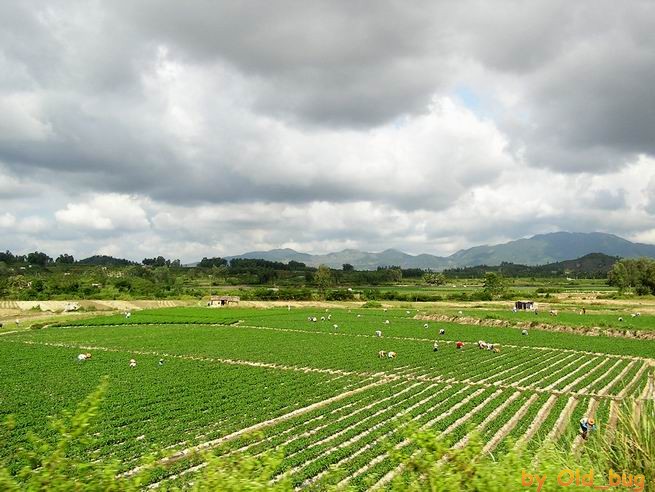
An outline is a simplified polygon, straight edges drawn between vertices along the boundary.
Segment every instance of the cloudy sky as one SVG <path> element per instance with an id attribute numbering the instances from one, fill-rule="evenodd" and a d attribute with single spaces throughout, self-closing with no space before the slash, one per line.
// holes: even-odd
<path id="1" fill-rule="evenodd" d="M 187 261 L 283 246 L 314 254 L 354 247 L 375 252 L 392 247 L 413 253 L 449 254 L 462 247 L 499 242 L 557 230 L 611 232 L 633 240 L 655 243 L 655 3 L 648 1 L 390 1 L 108 0 L 0 1 L 0 249 L 73 253 L 77 258 L 99 253 L 137 259 L 158 254 Z"/>

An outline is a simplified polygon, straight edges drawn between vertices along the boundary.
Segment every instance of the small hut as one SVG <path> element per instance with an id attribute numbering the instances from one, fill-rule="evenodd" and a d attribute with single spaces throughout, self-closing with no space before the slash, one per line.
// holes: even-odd
<path id="1" fill-rule="evenodd" d="M 232 305 L 238 305 L 239 301 L 240 301 L 240 297 L 236 296 L 212 296 L 208 304 L 209 307 L 226 307 Z"/>
<path id="2" fill-rule="evenodd" d="M 515 309 L 518 310 L 535 310 L 534 301 L 516 301 L 515 304 Z"/>

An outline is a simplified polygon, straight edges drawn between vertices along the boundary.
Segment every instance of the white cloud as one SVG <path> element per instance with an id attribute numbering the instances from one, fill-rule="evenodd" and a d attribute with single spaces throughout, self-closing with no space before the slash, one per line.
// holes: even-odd
<path id="1" fill-rule="evenodd" d="M 74 203 L 69 203 L 65 209 L 57 210 L 54 215 L 59 223 L 81 229 L 110 230 L 136 230 L 149 228 L 150 224 L 143 206 L 144 200 L 138 199 L 132 196 L 115 194 L 94 195 L 88 202 Z"/>
<path id="2" fill-rule="evenodd" d="M 13 226 L 16 222 L 15 216 L 10 213 L 6 212 L 2 214 L 0 214 L 0 227 L 4 228 L 8 228 Z"/>

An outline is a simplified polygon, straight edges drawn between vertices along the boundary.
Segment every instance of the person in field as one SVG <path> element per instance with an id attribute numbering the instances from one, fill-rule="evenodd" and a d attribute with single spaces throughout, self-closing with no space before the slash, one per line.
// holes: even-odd
<path id="1" fill-rule="evenodd" d="M 592 418 L 583 417 L 580 421 L 581 434 L 583 439 L 587 439 L 589 432 L 596 430 L 595 420 Z"/>
<path id="2" fill-rule="evenodd" d="M 387 354 L 386 353 L 385 351 L 381 350 L 378 353 L 378 357 L 381 358 L 385 358 Z"/>
<path id="3" fill-rule="evenodd" d="M 457 341 L 456 346 L 457 349 L 462 349 L 464 345 L 463 342 L 459 341 Z"/>
<path id="4" fill-rule="evenodd" d="M 160 359 L 158 364 L 160 365 L 158 366 L 163 366 L 164 364 L 164 359 L 162 359 L 164 358 Z"/>
<path id="5" fill-rule="evenodd" d="M 131 315 L 131 312 L 127 311 L 129 312 L 126 312 L 125 317 L 126 319 L 130 319 Z"/>
<path id="6" fill-rule="evenodd" d="M 445 328 L 444 330 L 443 328 L 439 330 L 439 334 L 441 335 L 445 335 Z"/>
<path id="7" fill-rule="evenodd" d="M 130 366 L 132 368 L 136 367 L 137 363 L 135 359 L 130 359 L 129 367 Z"/>
<path id="8" fill-rule="evenodd" d="M 390 351 L 389 353 L 388 351 L 387 357 L 391 359 L 395 359 L 397 354 L 395 353 L 397 352 Z"/>
<path id="9" fill-rule="evenodd" d="M 438 342 L 435 340 L 433 344 L 433 352 L 437 352 L 438 350 Z"/>
<path id="10" fill-rule="evenodd" d="M 376 337 L 380 337 L 382 336 L 382 332 L 379 330 L 378 329 L 375 333 Z"/>
<path id="11" fill-rule="evenodd" d="M 77 359 L 79 362 L 83 362 L 83 361 L 87 360 L 87 354 L 80 353 L 77 357 Z"/>
<path id="12" fill-rule="evenodd" d="M 528 334 L 528 331 L 525 329 L 522 330 L 522 335 L 525 336 L 529 335 Z"/>
<path id="13" fill-rule="evenodd" d="M 478 346 L 480 350 L 486 349 L 488 348 L 488 344 L 484 341 L 483 340 L 479 340 L 478 342 Z"/>

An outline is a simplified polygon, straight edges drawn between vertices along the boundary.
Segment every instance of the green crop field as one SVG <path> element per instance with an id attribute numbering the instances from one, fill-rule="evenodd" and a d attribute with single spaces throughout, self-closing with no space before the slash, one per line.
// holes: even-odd
<path id="1" fill-rule="evenodd" d="M 135 312 L 129 319 L 122 315 L 89 318 L 36 330 L 21 330 L 0 335 L 0 419 L 12 415 L 16 426 L 4 437 L 0 452 L 16 473 L 22 464 L 18 449 L 27 445 L 26 431 L 53 438 L 46 417 L 70 410 L 107 375 L 109 385 L 94 432 L 98 439 L 78 452 L 98 460 L 118 459 L 121 473 L 128 473 L 141 464 L 144 456 L 156 454 L 159 464 L 148 477 L 152 484 L 185 486 L 203 466 L 203 455 L 192 452 L 204 449 L 221 456 L 257 455 L 281 448 L 285 452 L 273 479 L 290 478 L 294 486 L 315 491 L 336 483 L 360 490 L 381 486 L 404 473 L 403 461 L 418 449 L 405 432 L 411 427 L 430 428 L 448 439 L 456 448 L 466 443 L 470 431 L 477 430 L 485 441 L 484 453 L 502 453 L 519 440 L 536 450 L 548 440 L 576 446 L 571 434 L 582 415 L 595 415 L 601 425 L 610 425 L 619 402 L 628 397 L 651 397 L 655 341 L 533 330 L 524 336 L 518 328 L 423 321 L 415 309 L 282 308 L 266 309 L 167 308 Z M 651 316 L 629 319 L 638 329 L 650 329 Z M 477 348 L 478 339 L 500 345 L 500 353 Z M 92 360 L 79 362 L 76 356 L 83 351 L 92 353 Z M 396 351 L 396 359 L 377 357 L 380 351 Z M 484 317 L 487 313 L 467 309 L 465 315 Z M 433 341 L 438 340 L 440 350 L 433 352 Z M 455 348 L 461 339 L 464 349 Z M 565 316 L 560 321 L 574 323 Z"/>

